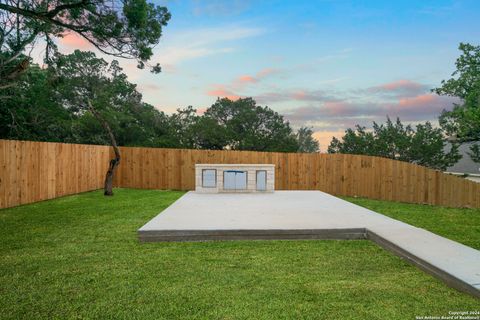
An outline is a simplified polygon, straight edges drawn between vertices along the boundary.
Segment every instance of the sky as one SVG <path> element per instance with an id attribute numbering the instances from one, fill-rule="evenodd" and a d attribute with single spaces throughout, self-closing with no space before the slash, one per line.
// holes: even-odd
<path id="1" fill-rule="evenodd" d="M 450 109 L 456 99 L 432 94 L 430 90 L 440 85 L 441 79 L 448 79 L 454 70 L 460 41 L 479 45 L 480 0 L 359 1 L 327 0 L 321 1 L 173 0 L 153 2 L 167 7 L 173 16 L 155 50 L 153 62 L 159 62 L 163 69 L 162 73 L 154 75 L 145 70 L 137 70 L 133 61 L 119 60 L 131 82 L 136 83 L 146 102 L 167 113 L 192 105 L 201 113 L 215 102 L 218 97 L 252 97 L 262 106 L 266 105 L 285 116 L 294 129 L 304 126 L 312 127 L 320 144 L 321 151 L 325 152 L 333 135 L 340 138 L 345 130 L 358 124 L 369 127 L 373 121 L 384 122 L 387 115 L 412 124 L 428 121 L 435 122 L 442 109 Z M 59 41 L 61 52 L 93 48 L 72 33 Z"/>

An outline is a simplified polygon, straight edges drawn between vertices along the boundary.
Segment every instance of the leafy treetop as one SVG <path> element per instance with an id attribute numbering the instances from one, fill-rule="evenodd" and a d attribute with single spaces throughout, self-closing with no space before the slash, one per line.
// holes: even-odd
<path id="1" fill-rule="evenodd" d="M 153 55 L 153 48 L 158 42 L 162 34 L 162 27 L 166 26 L 171 16 L 166 7 L 155 5 L 144 0 L 0 0 L 0 46 L 1 50 L 0 61 L 0 86 L 6 86 L 7 79 L 11 84 L 28 66 L 30 60 L 24 55 L 25 49 L 39 38 L 44 38 L 46 45 L 46 61 L 50 61 L 57 49 L 53 38 L 60 38 L 71 32 L 75 33 L 86 40 L 103 53 L 117 57 L 138 60 L 138 68 L 143 68 Z M 157 64 L 151 67 L 153 72 L 160 72 L 160 66 Z"/>
<path id="2" fill-rule="evenodd" d="M 334 137 L 328 149 L 329 153 L 361 154 L 382 157 L 409 162 L 437 169 L 444 170 L 458 161 L 461 157 L 458 153 L 458 144 L 452 144 L 449 151 L 445 152 L 447 143 L 440 128 L 435 128 L 428 122 L 416 126 L 416 130 L 409 125 L 403 125 L 399 118 L 394 122 L 387 118 L 387 122 L 384 124 L 373 123 L 373 130 L 368 130 L 364 127 L 357 125 L 355 129 L 347 129 L 341 140 Z"/>
<path id="3" fill-rule="evenodd" d="M 437 94 L 457 97 L 461 99 L 461 104 L 455 104 L 452 110 L 444 110 L 439 118 L 439 123 L 449 137 L 453 140 L 461 142 L 473 142 L 470 147 L 469 155 L 473 161 L 480 163 L 480 46 L 476 46 L 466 43 L 460 43 L 459 49 L 462 53 L 456 61 L 456 69 L 453 73 L 451 78 L 447 80 L 443 80 L 440 87 L 432 90 Z"/>

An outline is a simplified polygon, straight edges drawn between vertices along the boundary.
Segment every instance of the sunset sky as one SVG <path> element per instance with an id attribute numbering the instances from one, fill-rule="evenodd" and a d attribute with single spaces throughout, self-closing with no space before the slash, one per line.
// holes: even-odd
<path id="1" fill-rule="evenodd" d="M 254 97 L 260 105 L 267 105 L 285 116 L 295 128 L 306 125 L 313 127 L 324 153 L 333 134 L 339 137 L 346 128 L 359 124 L 368 126 L 373 121 L 384 121 L 386 114 L 413 123 L 436 119 L 442 109 L 449 108 L 454 100 L 430 94 L 430 89 L 437 86 L 453 72 L 459 42 L 468 42 L 478 45 L 480 37 L 480 0 L 452 1 L 326 1 L 186 1 L 179 0 L 156 2 L 167 6 L 173 15 L 155 52 L 154 61 L 163 65 L 163 73 L 155 75 L 137 69 L 132 61 L 120 61 L 131 81 L 137 83 L 145 101 L 168 113 L 190 105 L 202 112 L 219 97 Z M 60 40 L 60 47 L 64 53 L 76 49 L 90 49 L 89 45 L 72 35 Z"/>

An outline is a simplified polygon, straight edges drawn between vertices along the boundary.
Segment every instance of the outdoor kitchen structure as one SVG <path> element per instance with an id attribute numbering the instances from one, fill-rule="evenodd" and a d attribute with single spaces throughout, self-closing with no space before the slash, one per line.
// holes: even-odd
<path id="1" fill-rule="evenodd" d="M 195 191 L 201 193 L 238 193 L 273 192 L 275 183 L 275 166 L 272 164 L 195 164 Z"/>

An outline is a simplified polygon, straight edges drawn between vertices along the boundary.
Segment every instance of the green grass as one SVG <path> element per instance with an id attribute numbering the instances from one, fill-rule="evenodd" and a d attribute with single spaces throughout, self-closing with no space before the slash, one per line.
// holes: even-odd
<path id="1" fill-rule="evenodd" d="M 448 315 L 448 311 L 480 310 L 479 300 L 449 288 L 439 281 L 367 241 L 242 241 L 195 243 L 161 243 L 139 244 L 136 237 L 136 229 L 181 196 L 182 192 L 117 189 L 113 198 L 105 198 L 97 191 L 0 211 L 0 318 L 23 319 L 77 318 L 126 319 L 407 319 L 425 315 Z M 438 210 L 432 206 L 424 210 Z"/>
<path id="2" fill-rule="evenodd" d="M 480 250 L 480 209 L 465 209 L 403 203 L 375 200 L 371 200 L 363 198 L 344 197 L 344 199 L 359 205 L 401 221 L 403 221 L 412 225 L 426 229 L 432 232 Z"/>

